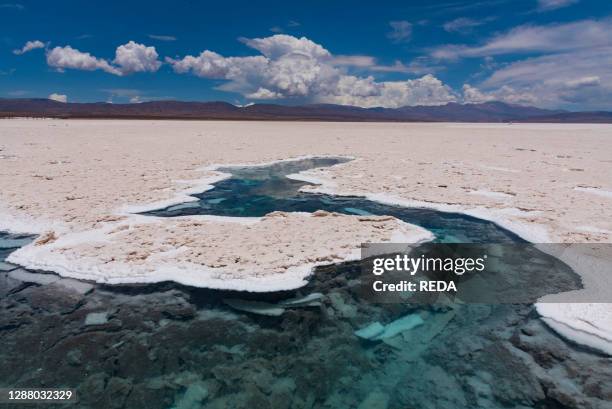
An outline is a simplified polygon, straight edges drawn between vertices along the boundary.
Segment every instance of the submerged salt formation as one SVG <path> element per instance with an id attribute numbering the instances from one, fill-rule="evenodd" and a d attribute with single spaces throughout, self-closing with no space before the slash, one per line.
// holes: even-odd
<path id="1" fill-rule="evenodd" d="M 612 393 L 612 371 L 608 358 L 594 354 L 561 339 L 543 325 L 529 305 L 476 305 L 456 304 L 429 306 L 374 304 L 361 300 L 355 283 L 360 273 L 358 263 L 319 268 L 308 285 L 297 293 L 267 294 L 266 304 L 288 306 L 281 316 L 269 316 L 240 312 L 225 305 L 223 299 L 258 299 L 249 294 L 183 287 L 169 283 L 143 286 L 96 286 L 86 294 L 60 282 L 70 280 L 55 276 L 57 281 L 27 283 L 0 272 L 0 344 L 0 386 L 8 386 L 31 380 L 47 385 L 65 385 L 76 389 L 83 409 L 134 408 L 163 409 L 193 405 L 204 408 L 263 407 L 302 409 L 351 407 L 368 409 L 383 404 L 389 409 L 421 408 L 538 408 L 607 409 Z M 396 334 L 377 341 L 360 340 L 354 333 L 374 322 Z M 320 302 L 320 306 L 301 308 L 312 302 Z"/>
<path id="2" fill-rule="evenodd" d="M 411 314 L 393 321 L 387 325 L 383 325 L 379 322 L 375 322 L 355 332 L 357 337 L 373 341 L 377 341 L 389 339 L 399 335 L 404 332 L 422 325 L 424 322 L 420 315 L 416 314 Z"/>

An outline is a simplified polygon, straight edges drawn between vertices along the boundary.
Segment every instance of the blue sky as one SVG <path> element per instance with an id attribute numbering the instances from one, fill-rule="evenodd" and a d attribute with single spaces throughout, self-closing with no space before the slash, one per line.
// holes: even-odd
<path id="1" fill-rule="evenodd" d="M 612 1 L 567 0 L 379 1 L 372 3 L 349 1 L 270 2 L 126 1 L 0 1 L 0 98 L 50 97 L 73 102 L 105 101 L 130 102 L 164 99 L 197 100 L 222 100 L 237 104 L 264 102 L 293 104 L 306 103 L 337 103 L 371 107 L 376 106 L 433 105 L 451 102 L 481 102 L 494 100 L 572 110 L 612 109 Z"/>

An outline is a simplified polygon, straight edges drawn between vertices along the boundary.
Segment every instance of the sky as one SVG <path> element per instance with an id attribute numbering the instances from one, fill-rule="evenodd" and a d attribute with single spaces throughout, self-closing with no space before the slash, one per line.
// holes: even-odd
<path id="1" fill-rule="evenodd" d="M 187 0 L 161 1 L 52 1 L 0 0 L 0 98 L 49 98 L 64 102 L 91 102 L 136 103 L 155 100 L 226 101 L 236 105 L 256 103 L 300 104 L 325 103 L 394 108 L 405 106 L 496 101 L 549 108 L 576 110 L 612 110 L 612 0 L 535 0 L 349 1 L 245 1 L 211 2 Z"/>

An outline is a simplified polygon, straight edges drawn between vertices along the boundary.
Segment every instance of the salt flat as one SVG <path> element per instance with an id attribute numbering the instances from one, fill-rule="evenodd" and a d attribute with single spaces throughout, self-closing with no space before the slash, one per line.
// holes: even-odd
<path id="1" fill-rule="evenodd" d="M 403 238 L 415 241 L 428 238 L 422 229 L 389 219 L 346 216 L 277 215 L 253 220 L 232 221 L 209 218 L 158 219 L 132 215 L 128 212 L 188 200 L 186 193 L 205 190 L 210 183 L 224 176 L 213 170 L 215 164 L 254 164 L 309 155 L 347 155 L 356 160 L 326 169 L 303 172 L 293 177 L 322 183 L 312 190 L 361 195 L 384 202 L 459 211 L 490 219 L 534 242 L 609 242 L 612 235 L 612 200 L 608 195 L 592 193 L 612 191 L 612 125 L 500 124 L 416 124 L 82 120 L 40 120 L 16 119 L 0 121 L 0 229 L 46 233 L 45 241 L 14 252 L 10 260 L 32 268 L 44 268 L 69 276 L 107 282 L 145 282 L 169 279 L 194 285 L 226 282 L 225 288 L 296 287 L 315 265 L 352 257 L 360 242 Z M 580 308 L 541 309 L 550 319 L 563 323 L 555 329 L 571 337 L 578 321 L 590 320 L 583 303 Z M 611 308 L 599 308 L 589 323 L 596 328 L 596 336 L 612 342 Z M 610 285 L 607 271 L 577 271 L 590 276 L 585 285 Z M 228 261 L 231 255 L 244 258 L 239 274 Z M 288 246 L 293 257 L 280 256 L 283 246 Z M 251 243 L 246 248 L 235 243 Z M 198 248 L 215 249 L 197 252 Z"/>

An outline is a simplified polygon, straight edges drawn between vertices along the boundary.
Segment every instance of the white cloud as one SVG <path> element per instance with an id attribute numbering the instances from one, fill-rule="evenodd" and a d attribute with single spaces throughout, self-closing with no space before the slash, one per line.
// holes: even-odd
<path id="1" fill-rule="evenodd" d="M 411 73 L 418 74 L 430 73 L 439 70 L 440 67 L 429 66 L 425 64 L 418 58 L 409 64 L 405 64 L 397 59 L 393 64 L 389 65 L 380 64 L 375 57 L 364 55 L 338 55 L 331 58 L 330 63 L 335 66 L 361 69 L 373 72 Z"/>
<path id="2" fill-rule="evenodd" d="M 430 74 L 413 80 L 397 81 L 375 82 L 372 77 L 365 78 L 350 77 L 346 76 L 341 78 L 336 95 L 327 95 L 320 98 L 321 102 L 344 104 L 365 107 L 381 107 L 398 108 L 403 106 L 426 105 L 441 105 L 451 102 L 456 102 L 457 98 L 452 89 Z"/>
<path id="3" fill-rule="evenodd" d="M 67 103 L 68 100 L 67 95 L 63 94 L 53 93 L 48 96 L 48 99 L 59 102 L 66 103 Z"/>
<path id="4" fill-rule="evenodd" d="M 464 100 L 468 102 L 486 101 L 494 99 L 512 103 L 531 104 L 548 107 L 575 109 L 609 109 L 610 97 L 612 93 L 612 63 L 612 17 L 599 20 L 583 20 L 570 23 L 538 26 L 524 25 L 494 37 L 479 46 L 451 45 L 438 48 L 432 51 L 433 58 L 448 59 L 455 59 L 463 57 L 485 57 L 485 70 L 479 74 L 491 73 L 476 87 L 468 85 L 463 88 Z M 492 59 L 492 55 L 512 55 L 515 61 L 508 63 L 495 63 Z M 516 59 L 517 54 L 534 55 L 528 58 Z"/>
<path id="5" fill-rule="evenodd" d="M 377 65 L 377 61 L 375 57 L 364 55 L 338 55 L 333 57 L 332 58 L 331 63 L 338 66 L 349 66 L 361 68 L 369 68 Z"/>
<path id="6" fill-rule="evenodd" d="M 235 79 L 248 76 L 249 72 L 257 72 L 264 69 L 268 64 L 268 59 L 262 56 L 244 57 L 230 57 L 226 58 L 219 54 L 205 49 L 198 57 L 188 56 L 177 60 L 167 57 L 166 60 L 173 68 L 176 73 L 186 73 L 190 72 L 199 77 L 217 79 Z"/>
<path id="7" fill-rule="evenodd" d="M 444 23 L 443 26 L 444 30 L 448 32 L 455 33 L 466 34 L 472 31 L 476 27 L 480 26 L 492 20 L 493 19 L 489 18 L 477 20 L 471 18 L 461 17 Z"/>
<path id="8" fill-rule="evenodd" d="M 587 76 L 578 78 L 566 81 L 565 84 L 568 88 L 575 89 L 580 88 L 600 85 L 601 81 L 599 76 Z"/>
<path id="9" fill-rule="evenodd" d="M 123 45 L 117 47 L 113 65 L 104 59 L 94 57 L 89 53 L 80 51 L 69 46 L 61 47 L 56 47 L 47 52 L 47 64 L 61 71 L 65 69 L 73 69 L 91 71 L 99 69 L 108 73 L 120 76 L 137 72 L 154 72 L 158 70 L 162 63 L 158 60 L 158 55 L 154 47 L 149 47 L 131 41 Z"/>
<path id="10" fill-rule="evenodd" d="M 533 57 L 506 65 L 492 72 L 490 76 L 478 85 L 478 89 L 468 86 L 464 88 L 464 98 L 469 102 L 494 99 L 510 102 L 550 107 L 562 107 L 570 109 L 609 109 L 612 92 L 612 72 L 609 68 L 612 64 L 612 47 L 608 47 Z"/>
<path id="11" fill-rule="evenodd" d="M 265 88 L 261 87 L 258 90 L 252 93 L 246 94 L 245 96 L 250 99 L 258 99 L 269 100 L 273 99 L 282 98 L 282 94 L 277 93 Z"/>
<path id="12" fill-rule="evenodd" d="M 525 25 L 517 27 L 504 34 L 494 37 L 483 45 L 474 47 L 459 45 L 448 45 L 437 48 L 432 51 L 432 56 L 441 59 L 454 59 L 462 57 L 477 57 L 517 53 L 542 52 L 560 52 L 612 45 L 612 19 L 604 19 L 602 20 L 584 20 L 576 22 L 561 24 L 554 24 L 541 26 Z"/>
<path id="13" fill-rule="evenodd" d="M 393 41 L 397 43 L 401 43 L 410 41 L 412 34 L 412 24 L 407 21 L 392 21 L 388 23 L 392 29 L 392 32 L 387 33 L 387 37 Z"/>
<path id="14" fill-rule="evenodd" d="M 576 3 L 580 0 L 538 0 L 538 11 L 548 11 L 566 7 Z"/>
<path id="15" fill-rule="evenodd" d="M 480 86 L 490 89 L 494 89 L 506 85 L 518 90 L 527 90 L 537 96 L 537 104 L 547 106 L 563 106 L 571 108 L 609 109 L 610 97 L 612 93 L 612 72 L 609 68 L 612 64 L 612 47 L 608 47 L 542 56 L 515 62 L 493 72 Z"/>
<path id="16" fill-rule="evenodd" d="M 166 35 L 162 35 L 148 34 L 148 37 L 156 40 L 169 42 L 170 41 L 175 41 L 178 39 L 174 36 Z"/>
<path id="17" fill-rule="evenodd" d="M 99 69 L 115 75 L 123 75 L 117 68 L 111 66 L 106 60 L 97 58 L 88 53 L 80 51 L 69 46 L 64 47 L 56 47 L 50 50 L 47 54 L 47 64 L 52 67 L 62 71 L 65 69 L 73 69 L 91 71 Z"/>
<path id="18" fill-rule="evenodd" d="M 241 39 L 246 45 L 258 51 L 266 57 L 272 59 L 276 59 L 290 54 L 299 55 L 312 58 L 321 59 L 331 57 L 329 51 L 305 37 L 298 38 L 290 35 L 279 34 L 268 37 L 251 39 L 243 38 Z"/>
<path id="19" fill-rule="evenodd" d="M 142 44 L 135 43 L 134 41 L 129 41 L 127 44 L 119 46 L 116 50 L 116 56 L 113 62 L 115 65 L 119 66 L 119 70 L 124 74 L 128 74 L 136 72 L 155 72 L 160 68 L 161 63 L 158 59 L 158 54 L 156 51 L 155 47 L 148 47 Z"/>
<path id="20" fill-rule="evenodd" d="M 411 80 L 378 82 L 372 76 L 360 77 L 347 74 L 345 66 L 367 68 L 373 71 L 404 71 L 408 67 L 398 62 L 391 66 L 379 66 L 374 58 L 367 56 L 334 56 L 322 46 L 304 37 L 298 38 L 286 35 L 274 35 L 267 38 L 241 39 L 246 45 L 260 52 L 261 55 L 242 57 L 225 57 L 213 51 L 205 50 L 197 56 L 186 56 L 181 59 L 165 58 L 177 73 L 191 73 L 199 77 L 228 80 L 218 89 L 239 93 L 249 99 L 279 99 L 294 98 L 316 102 L 351 104 L 370 107 L 378 106 L 391 107 L 421 104 L 430 105 L 443 104 L 457 99 L 450 88 L 431 75 L 426 75 L 421 78 Z"/>
<path id="21" fill-rule="evenodd" d="M 506 103 L 522 105 L 533 105 L 539 100 L 534 94 L 528 91 L 518 91 L 511 87 L 507 86 L 503 86 L 491 92 L 484 92 L 475 87 L 473 87 L 468 84 L 464 84 L 463 89 L 463 102 L 468 103 L 481 103 L 493 101 L 501 101 Z"/>
<path id="22" fill-rule="evenodd" d="M 37 40 L 33 40 L 35 41 L 27 41 L 24 46 L 20 49 L 16 49 L 12 52 L 17 55 L 21 55 L 35 49 L 44 48 L 46 43 L 42 43 L 44 42 Z"/>
<path id="23" fill-rule="evenodd" d="M 593 85 L 606 84 L 612 82 L 612 73 L 609 68 L 612 64 L 612 47 L 601 49 L 579 51 L 581 52 L 556 54 L 537 57 L 515 62 L 495 71 L 483 84 L 487 86 L 499 86 L 503 85 L 522 86 L 531 86 L 535 83 L 561 85 L 586 83 Z"/>
<path id="24" fill-rule="evenodd" d="M 335 69 L 327 63 L 331 58 L 331 54 L 321 46 L 303 37 L 299 38 L 286 35 L 275 35 L 267 38 L 249 39 L 241 40 L 250 47 L 260 51 L 263 55 L 243 57 L 224 57 L 217 53 L 207 50 L 203 51 L 198 57 L 187 56 L 179 60 L 167 58 L 167 62 L 172 65 L 175 72 L 180 73 L 191 72 L 199 77 L 231 80 L 219 88 L 228 91 L 240 92 L 244 95 L 254 95 L 261 99 L 265 94 L 275 97 L 307 97 L 318 87 L 323 85 L 326 77 L 336 75 Z"/>
<path id="25" fill-rule="evenodd" d="M 485 93 L 480 90 L 479 89 L 468 84 L 464 84 L 462 90 L 463 88 L 463 99 L 465 103 L 480 103 L 492 101 L 496 99 L 496 97 L 490 94 Z"/>
<path id="26" fill-rule="evenodd" d="M 415 71 L 414 65 L 406 65 L 397 59 L 393 64 L 389 65 L 383 65 L 377 64 L 373 65 L 368 68 L 370 71 L 379 72 L 388 72 L 407 73 L 411 73 Z"/>

